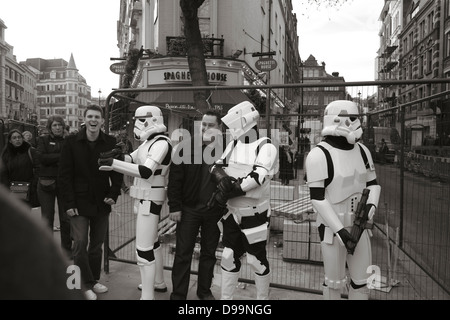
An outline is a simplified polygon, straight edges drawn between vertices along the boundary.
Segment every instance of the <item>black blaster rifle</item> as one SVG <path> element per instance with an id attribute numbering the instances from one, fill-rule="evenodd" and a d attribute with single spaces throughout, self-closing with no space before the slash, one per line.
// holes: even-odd
<path id="1" fill-rule="evenodd" d="M 218 210 L 220 210 L 222 215 L 225 215 L 228 211 L 226 204 L 221 204 L 216 201 L 216 197 L 221 191 L 217 188 L 213 193 L 207 203 L 207 208 L 210 209 L 216 206 L 217 204 Z"/>
<path id="2" fill-rule="evenodd" d="M 370 190 L 366 188 L 362 190 L 362 195 L 355 212 L 355 217 L 353 225 L 350 233 L 357 241 L 356 243 L 352 242 L 348 242 L 346 247 L 349 254 L 353 254 L 355 250 L 357 244 L 363 232 L 366 228 L 366 226 L 368 219 L 368 213 L 365 209 L 370 191 Z"/>

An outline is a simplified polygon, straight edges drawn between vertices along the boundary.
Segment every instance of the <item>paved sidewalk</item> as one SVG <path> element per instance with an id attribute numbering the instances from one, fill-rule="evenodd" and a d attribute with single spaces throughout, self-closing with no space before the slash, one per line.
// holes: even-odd
<path id="1" fill-rule="evenodd" d="M 102 272 L 100 282 L 109 288 L 108 292 L 102 294 L 98 294 L 98 300 L 140 300 L 141 291 L 136 288 L 140 282 L 140 276 L 139 269 L 137 265 L 122 262 L 110 261 L 110 266 L 109 273 Z M 270 287 L 270 300 L 322 300 L 322 296 L 317 294 L 276 288 Z M 256 300 L 255 284 L 239 283 L 238 287 L 235 294 L 235 300 Z M 155 293 L 156 300 L 170 300 L 170 294 L 172 290 L 171 274 L 171 270 L 164 270 L 165 280 L 168 287 L 168 291 L 164 293 Z M 197 279 L 197 275 L 191 275 L 189 290 L 187 300 L 198 300 L 196 295 Z M 212 291 L 216 299 L 220 299 L 220 274 L 216 274 L 213 280 Z"/>

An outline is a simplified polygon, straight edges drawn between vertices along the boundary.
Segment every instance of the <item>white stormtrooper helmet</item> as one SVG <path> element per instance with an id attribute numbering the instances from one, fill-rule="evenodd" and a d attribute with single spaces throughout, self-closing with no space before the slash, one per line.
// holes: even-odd
<path id="1" fill-rule="evenodd" d="M 233 139 L 237 139 L 244 134 L 254 127 L 257 123 L 259 119 L 259 113 L 251 102 L 247 101 L 244 101 L 231 108 L 227 113 L 221 120 L 227 127 Z"/>
<path id="2" fill-rule="evenodd" d="M 135 119 L 134 134 L 136 139 L 142 141 L 142 142 L 148 139 L 152 135 L 156 133 L 164 133 L 167 129 L 164 124 L 163 115 L 161 111 L 158 107 L 154 106 L 142 106 L 136 109 L 134 119 Z"/>
<path id="3" fill-rule="evenodd" d="M 322 132 L 322 136 L 342 136 L 346 138 L 348 143 L 355 144 L 361 137 L 363 132 L 361 127 L 361 123 L 359 119 L 359 112 L 357 104 L 351 101 L 343 100 L 332 101 L 325 109 L 324 114 L 324 126 Z"/>

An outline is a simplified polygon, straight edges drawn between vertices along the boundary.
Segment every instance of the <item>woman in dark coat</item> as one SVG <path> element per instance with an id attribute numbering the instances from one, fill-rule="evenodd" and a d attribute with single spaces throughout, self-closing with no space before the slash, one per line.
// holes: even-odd
<path id="1" fill-rule="evenodd" d="M 61 193 L 61 189 L 57 184 L 57 179 L 60 154 L 65 141 L 65 122 L 61 116 L 55 115 L 48 118 L 46 127 L 49 132 L 47 135 L 41 135 L 38 139 L 38 144 L 37 149 L 39 154 L 40 160 L 39 180 L 37 190 L 41 206 L 41 211 L 42 217 L 49 228 L 53 233 L 55 210 L 55 200 L 57 200 L 60 230 L 61 246 L 69 258 L 72 257 L 71 249 L 72 243 L 70 235 L 70 220 L 64 210 Z"/>
<path id="2" fill-rule="evenodd" d="M 288 145 L 282 145 L 281 147 L 280 145 L 279 156 L 279 160 L 280 170 L 279 177 L 281 180 L 282 185 L 289 185 L 289 181 L 293 179 L 294 178 L 293 169 L 293 160 L 294 162 L 293 154 L 290 150 Z"/>
<path id="3" fill-rule="evenodd" d="M 17 129 L 12 129 L 7 136 L 7 143 L 1 155 L 2 167 L 0 175 L 0 182 L 9 189 L 12 181 L 29 182 L 30 184 L 30 193 L 24 201 L 31 207 L 38 207 L 39 205 L 36 189 L 37 187 L 37 179 L 39 164 L 37 151 L 28 143 L 24 141 L 21 131 Z"/>

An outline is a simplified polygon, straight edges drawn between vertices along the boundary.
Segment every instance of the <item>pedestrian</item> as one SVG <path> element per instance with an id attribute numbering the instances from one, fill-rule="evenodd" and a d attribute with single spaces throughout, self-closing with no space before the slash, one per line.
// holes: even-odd
<path id="1" fill-rule="evenodd" d="M 33 134 L 29 131 L 24 131 L 22 134 L 22 135 L 24 139 L 24 141 L 28 142 L 28 143 L 34 147 L 35 147 L 35 145 L 33 141 Z"/>
<path id="2" fill-rule="evenodd" d="M 131 142 L 128 138 L 128 135 L 126 129 L 121 129 L 119 134 L 117 136 L 117 143 L 121 146 L 123 155 L 124 154 L 130 154 L 133 150 L 133 146 Z M 122 184 L 122 188 L 121 188 L 124 193 L 128 193 L 130 185 L 133 183 L 133 177 L 128 175 L 124 175 L 124 180 Z"/>
<path id="3" fill-rule="evenodd" d="M 126 129 L 121 129 L 119 134 L 117 137 L 117 142 L 120 143 L 120 142 L 124 144 L 122 145 L 121 143 L 122 151 L 125 154 L 131 154 L 129 153 L 133 152 L 133 147 L 132 142 L 128 139 L 128 135 Z"/>
<path id="4" fill-rule="evenodd" d="M 220 114 L 209 110 L 202 117 L 200 132 L 190 139 L 186 139 L 176 147 L 184 146 L 191 149 L 187 158 L 183 157 L 186 150 L 175 148 L 174 157 L 179 156 L 183 161 L 172 162 L 169 175 L 168 194 L 168 203 L 170 211 L 169 219 L 177 222 L 176 229 L 176 245 L 175 256 L 172 268 L 172 278 L 173 290 L 170 296 L 170 300 L 186 300 L 190 282 L 191 264 L 197 238 L 200 232 L 200 251 L 196 294 L 200 300 L 215 300 L 211 288 L 216 260 L 216 251 L 220 237 L 220 231 L 217 225 L 223 212 L 218 207 L 208 208 L 207 204 L 217 186 L 209 172 L 209 167 L 221 156 L 223 149 L 223 138 L 221 130 Z M 201 153 L 201 162 L 197 162 L 197 153 Z"/>
<path id="5" fill-rule="evenodd" d="M 73 242 L 72 252 L 75 264 L 80 268 L 82 280 L 82 288 L 88 300 L 97 300 L 97 293 L 104 293 L 109 289 L 100 283 L 101 267 L 104 240 L 106 236 L 111 206 L 115 204 L 120 194 L 120 189 L 123 175 L 116 172 L 104 172 L 98 170 L 98 159 L 101 153 L 111 150 L 116 145 L 116 139 L 104 133 L 101 128 L 104 123 L 103 109 L 96 105 L 89 105 L 84 112 L 84 119 L 85 125 L 77 135 L 67 137 L 61 151 L 58 173 L 58 179 L 57 183 L 62 192 L 64 210 L 69 217 Z"/>
<path id="6" fill-rule="evenodd" d="M 141 145 L 129 155 L 124 153 L 119 145 L 110 152 L 101 155 L 98 161 L 101 170 L 113 170 L 134 177 L 134 182 L 130 189 L 130 196 L 135 200 L 134 208 L 137 215 L 136 228 L 136 255 L 141 277 L 141 300 L 155 300 L 154 291 L 168 291 L 163 276 L 163 258 L 158 233 L 158 225 L 161 213 L 167 194 L 166 188 L 171 159 L 172 147 L 171 142 L 167 135 L 162 112 L 157 106 L 141 106 L 135 110 L 135 127 L 134 132 L 136 139 L 141 140 Z"/>
<path id="7" fill-rule="evenodd" d="M 279 158 L 280 168 L 279 177 L 281 180 L 282 185 L 289 185 L 290 180 L 294 179 L 294 175 L 293 170 L 294 170 L 293 163 L 294 159 L 293 154 L 288 145 L 281 145 L 279 149 Z"/>
<path id="8" fill-rule="evenodd" d="M 269 300 L 270 268 L 266 247 L 268 238 L 270 213 L 270 182 L 272 178 L 278 171 L 278 151 L 269 138 L 265 137 L 260 138 L 257 129 L 257 123 L 259 119 L 259 113 L 251 102 L 245 101 L 231 108 L 225 116 L 221 119 L 233 139 L 227 146 L 219 160 L 211 167 L 210 171 L 218 185 L 217 190 L 214 194 L 212 202 L 224 208 L 225 215 L 221 218 L 219 225 L 222 229 L 222 242 L 224 247 L 221 259 L 221 300 L 231 300 L 237 285 L 241 266 L 241 258 L 246 254 L 247 262 L 252 268 L 255 274 L 256 296 L 257 300 Z"/>
<path id="9" fill-rule="evenodd" d="M 323 297 L 327 300 L 340 300 L 343 287 L 349 288 L 348 300 L 367 300 L 369 296 L 368 279 L 368 270 L 372 264 L 371 247 L 368 229 L 363 229 L 359 239 L 352 231 L 353 223 L 357 206 L 362 208 L 364 215 L 367 219 L 357 220 L 359 226 L 371 227 L 373 216 L 378 205 L 381 189 L 376 180 L 376 172 L 370 152 L 367 147 L 358 142 L 362 135 L 361 123 L 357 116 L 359 108 L 356 103 L 344 100 L 338 100 L 331 103 L 325 108 L 322 135 L 325 139 L 311 150 L 306 160 L 306 178 L 310 193 L 311 204 L 317 213 L 317 222 L 321 245 L 325 274 L 323 286 Z M 359 206 L 364 189 L 369 189 L 369 195 L 366 202 Z M 350 276 L 350 284 L 347 286 L 346 279 L 347 269 Z"/>
<path id="10" fill-rule="evenodd" d="M 67 257 L 72 258 L 72 240 L 70 234 L 70 221 L 64 209 L 61 193 L 62 191 L 57 182 L 58 170 L 60 155 L 66 136 L 64 119 L 60 116 L 56 115 L 48 118 L 46 127 L 49 133 L 48 135 L 43 135 L 38 138 L 37 148 L 39 156 L 40 162 L 39 178 L 37 188 L 38 195 L 41 206 L 41 212 L 42 216 L 52 233 L 55 227 L 54 223 L 55 209 L 55 199 L 57 202 L 58 213 L 59 221 L 59 226 L 61 246 Z"/>
<path id="11" fill-rule="evenodd" d="M 2 164 L 2 169 L 0 175 L 0 179 L 1 183 L 13 192 L 15 196 L 20 198 L 32 208 L 39 207 L 39 202 L 37 194 L 37 183 L 39 171 L 39 162 L 37 150 L 28 143 L 24 141 L 21 130 L 13 129 L 7 134 L 7 142 L 2 152 L 1 158 Z"/>
<path id="12" fill-rule="evenodd" d="M 381 141 L 379 152 L 380 156 L 380 160 L 381 164 L 385 164 L 386 162 L 386 155 L 388 151 L 388 148 L 384 138 L 382 138 Z"/>

